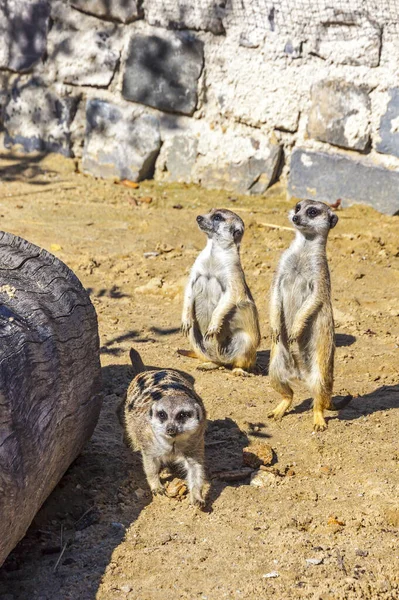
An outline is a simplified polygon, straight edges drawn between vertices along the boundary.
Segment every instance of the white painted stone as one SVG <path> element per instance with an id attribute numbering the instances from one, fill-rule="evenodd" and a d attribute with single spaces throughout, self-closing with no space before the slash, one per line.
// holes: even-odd
<path id="1" fill-rule="evenodd" d="M 66 6 L 55 3 L 52 7 L 52 16 L 54 20 L 54 24 L 48 37 L 48 51 L 49 59 L 56 72 L 56 77 L 65 83 L 84 86 L 107 87 L 112 80 L 121 51 L 122 41 L 120 32 L 116 26 L 104 23 L 97 19 L 72 10 Z"/>
<path id="2" fill-rule="evenodd" d="M 17 145 L 26 152 L 40 151 L 45 152 L 57 152 L 71 157 L 71 143 L 70 126 L 75 114 L 77 104 L 79 100 L 79 94 L 71 94 L 61 97 L 47 88 L 44 82 L 38 78 L 33 78 L 27 83 L 16 82 L 11 92 L 9 100 L 4 109 L 4 124 L 6 136 L 5 143 L 8 148 Z"/>
<path id="3" fill-rule="evenodd" d="M 0 68 L 18 72 L 28 72 L 38 63 L 45 53 L 50 10 L 47 0 L 3 0 L 0 4 Z"/>
<path id="4" fill-rule="evenodd" d="M 112 21 L 116 21 L 124 23 L 129 23 L 143 17 L 143 12 L 140 6 L 141 2 L 134 0 L 107 0 L 106 2 L 103 0 L 70 0 L 71 6 L 85 13 L 93 15 L 97 17 Z"/>
<path id="5" fill-rule="evenodd" d="M 144 4 L 145 18 L 150 25 L 169 28 L 201 30 L 209 31 L 215 34 L 219 34 L 224 32 L 222 20 L 224 16 L 226 3 L 225 0 L 173 0 L 173 2 L 159 2 L 159 0 L 144 0 Z"/>

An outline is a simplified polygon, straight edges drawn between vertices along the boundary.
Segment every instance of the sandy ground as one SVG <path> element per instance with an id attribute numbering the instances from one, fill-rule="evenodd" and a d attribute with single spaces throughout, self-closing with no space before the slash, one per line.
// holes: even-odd
<path id="1" fill-rule="evenodd" d="M 399 387 L 398 383 L 399 305 L 399 217 L 382 216 L 367 207 L 357 206 L 339 211 L 340 222 L 331 233 L 328 247 L 337 333 L 335 395 L 353 393 L 353 402 L 339 413 L 329 413 L 328 431 L 313 435 L 309 395 L 299 386 L 294 408 L 278 425 L 265 417 L 279 399 L 269 384 L 266 369 L 270 344 L 267 309 L 269 284 L 280 255 L 293 239 L 291 230 L 270 228 L 267 224 L 287 226 L 288 203 L 283 188 L 275 185 L 264 197 L 247 198 L 185 186 L 164 186 L 150 181 L 134 189 L 82 176 L 72 162 L 54 156 L 39 160 L 2 157 L 0 164 L 0 205 L 1 227 L 50 250 L 70 266 L 89 289 L 99 318 L 105 398 L 101 418 L 93 437 L 46 502 L 28 532 L 0 570 L 0 599 L 5 600 L 109 600 L 120 599 L 155 600 L 167 598 L 215 600 L 227 599 L 399 599 Z M 175 349 L 187 346 L 179 331 L 183 284 L 189 269 L 205 241 L 194 220 L 196 215 L 217 204 L 237 211 L 247 224 L 241 255 L 248 282 L 260 310 L 262 335 L 259 359 L 264 368 L 263 374 L 241 380 L 222 370 L 205 373 L 196 370 L 196 360 L 178 356 Z M 178 368 L 193 376 L 210 414 L 206 442 L 208 479 L 207 511 L 201 512 L 190 507 L 187 499 L 151 498 L 138 457 L 125 444 L 115 411 L 131 378 L 128 353 L 131 345 L 140 351 L 147 365 Z M 214 475 L 219 471 L 242 468 L 242 448 L 256 440 L 269 443 L 275 452 L 274 477 L 266 488 L 249 486 L 249 478 L 236 483 L 223 482 Z"/>

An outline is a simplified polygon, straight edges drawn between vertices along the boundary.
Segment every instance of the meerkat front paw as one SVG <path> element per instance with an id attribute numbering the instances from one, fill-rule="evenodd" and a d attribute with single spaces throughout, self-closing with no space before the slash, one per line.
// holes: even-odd
<path id="1" fill-rule="evenodd" d="M 191 320 L 186 320 L 182 322 L 181 329 L 181 333 L 186 337 L 189 335 L 190 331 L 192 328 L 193 324 Z"/>
<path id="2" fill-rule="evenodd" d="M 319 414 L 314 414 L 314 423 L 313 430 L 316 432 L 321 432 L 326 430 L 327 428 L 327 424 L 322 414 L 318 413 Z"/>
<path id="3" fill-rule="evenodd" d="M 190 504 L 193 506 L 203 509 L 205 506 L 205 500 L 202 495 L 200 491 L 196 490 L 193 490 L 190 494 Z"/>
<path id="4" fill-rule="evenodd" d="M 204 336 L 204 340 L 209 340 L 215 337 L 216 337 L 220 330 L 220 328 L 216 326 L 210 326 L 207 330 Z"/>
<path id="5" fill-rule="evenodd" d="M 165 487 L 161 484 L 159 483 L 157 486 L 151 487 L 151 492 L 153 496 L 155 496 L 159 495 L 160 496 L 165 495 L 166 491 Z"/>
<path id="6" fill-rule="evenodd" d="M 271 333 L 271 339 L 272 343 L 277 344 L 279 343 L 280 339 L 280 331 L 276 330 L 273 329 Z"/>

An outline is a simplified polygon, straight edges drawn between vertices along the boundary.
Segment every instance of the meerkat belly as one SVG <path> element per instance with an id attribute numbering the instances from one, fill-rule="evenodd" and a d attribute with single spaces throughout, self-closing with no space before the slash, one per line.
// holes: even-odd
<path id="1" fill-rule="evenodd" d="M 299 273 L 293 273 L 282 280 L 281 285 L 283 309 L 286 328 L 289 332 L 294 321 L 296 314 L 306 300 L 312 292 L 312 288 L 308 280 Z"/>
<path id="2" fill-rule="evenodd" d="M 215 277 L 200 276 L 194 284 L 193 289 L 194 298 L 195 316 L 202 334 L 206 332 L 213 313 L 219 301 L 223 291 L 219 280 Z"/>

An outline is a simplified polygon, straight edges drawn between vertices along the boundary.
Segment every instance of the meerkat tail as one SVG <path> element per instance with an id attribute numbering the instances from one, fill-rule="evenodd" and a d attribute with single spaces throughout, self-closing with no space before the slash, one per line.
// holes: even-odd
<path id="1" fill-rule="evenodd" d="M 146 368 L 142 360 L 140 355 L 135 349 L 131 348 L 129 354 L 131 362 L 133 367 L 134 375 L 135 376 L 142 372 L 146 370 Z"/>
<path id="2" fill-rule="evenodd" d="M 338 411 L 344 408 L 350 403 L 353 398 L 352 394 L 348 394 L 348 395 L 335 401 L 332 400 L 329 407 L 328 406 L 327 410 L 332 411 Z"/>
<path id="3" fill-rule="evenodd" d="M 177 352 L 180 355 L 191 358 L 199 358 L 195 351 L 190 350 L 178 349 Z"/>

